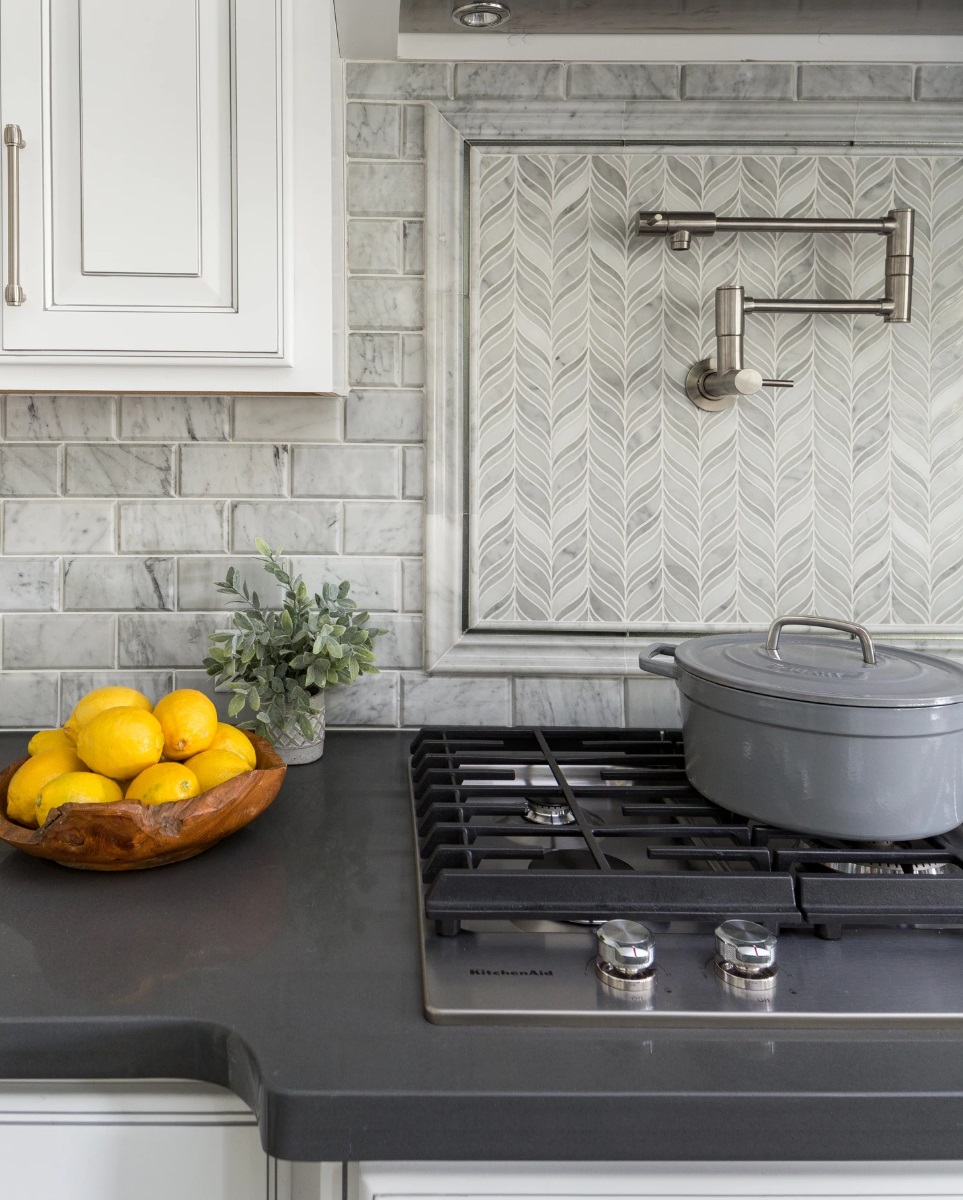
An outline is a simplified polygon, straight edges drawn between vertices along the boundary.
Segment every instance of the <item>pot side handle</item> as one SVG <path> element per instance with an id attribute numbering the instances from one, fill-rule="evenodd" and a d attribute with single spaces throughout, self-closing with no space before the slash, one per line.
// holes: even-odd
<path id="1" fill-rule="evenodd" d="M 679 675 L 678 667 L 674 660 L 677 646 L 666 644 L 656 644 L 647 651 L 639 654 L 639 665 L 642 670 L 655 675 L 677 680 Z M 672 663 L 659 662 L 655 661 L 657 656 L 665 656 L 673 659 Z"/>

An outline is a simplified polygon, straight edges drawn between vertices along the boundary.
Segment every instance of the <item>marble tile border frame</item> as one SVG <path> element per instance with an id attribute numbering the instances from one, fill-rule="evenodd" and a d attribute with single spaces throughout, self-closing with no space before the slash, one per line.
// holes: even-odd
<path id="1" fill-rule="evenodd" d="M 467 352 L 469 285 L 468 207 L 470 151 L 473 145 L 577 149 L 590 147 L 686 149 L 756 146 L 770 150 L 796 148 L 923 152 L 963 150 L 963 103 L 942 103 L 922 108 L 902 102 L 771 103 L 762 108 L 744 103 L 594 102 L 515 101 L 426 104 L 426 306 L 427 392 L 425 669 L 430 673 L 553 676 L 621 676 L 638 674 L 638 654 L 667 636 L 681 639 L 708 631 L 677 628 L 620 634 L 487 632 L 468 626 L 468 443 L 469 362 Z M 881 640 L 959 656 L 963 651 L 963 636 L 908 630 L 884 635 Z"/>

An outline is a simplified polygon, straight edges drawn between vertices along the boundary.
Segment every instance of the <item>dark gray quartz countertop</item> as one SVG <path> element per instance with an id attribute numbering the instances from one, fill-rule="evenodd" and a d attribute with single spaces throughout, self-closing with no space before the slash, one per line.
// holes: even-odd
<path id="1" fill-rule="evenodd" d="M 963 1159 L 963 1030 L 946 1026 L 911 1032 L 649 1030 L 431 1025 L 422 1016 L 415 887 L 405 770 L 408 734 L 397 732 L 331 733 L 322 763 L 291 769 L 279 798 L 255 823 L 194 860 L 150 871 L 113 874 L 75 872 L 0 847 L 0 1078 L 186 1077 L 226 1085 L 248 1102 L 259 1116 L 265 1148 L 278 1157 L 303 1160 L 446 1159 Z M 0 763 L 22 754 L 26 737 L 0 734 Z"/>

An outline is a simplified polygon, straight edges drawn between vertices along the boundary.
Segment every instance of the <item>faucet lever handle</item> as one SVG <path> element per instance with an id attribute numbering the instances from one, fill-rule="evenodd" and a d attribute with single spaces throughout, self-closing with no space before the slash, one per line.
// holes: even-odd
<path id="1" fill-rule="evenodd" d="M 764 378 L 762 381 L 762 387 L 786 388 L 790 388 L 794 386 L 794 380 L 786 379 L 768 379 Z"/>

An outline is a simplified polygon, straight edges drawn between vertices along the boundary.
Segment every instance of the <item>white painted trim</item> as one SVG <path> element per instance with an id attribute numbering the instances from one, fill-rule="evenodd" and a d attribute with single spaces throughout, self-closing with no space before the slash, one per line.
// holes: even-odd
<path id="1" fill-rule="evenodd" d="M 397 56 L 400 60 L 429 61 L 560 61 L 589 62 L 737 62 L 744 61 L 841 62 L 963 62 L 963 37 L 956 36 L 794 35 L 655 34 L 651 35 L 464 33 L 453 32 L 433 34 L 398 33 Z M 352 41 L 350 57 L 363 57 L 364 43 Z M 378 45 L 384 56 L 383 37 Z"/>

